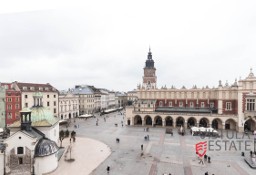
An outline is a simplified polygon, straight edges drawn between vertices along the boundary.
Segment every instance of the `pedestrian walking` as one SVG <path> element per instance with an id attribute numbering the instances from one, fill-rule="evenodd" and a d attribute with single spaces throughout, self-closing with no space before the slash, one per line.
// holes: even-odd
<path id="1" fill-rule="evenodd" d="M 110 166 L 107 166 L 107 173 L 111 172 L 110 171 Z"/>
<path id="2" fill-rule="evenodd" d="M 141 146 L 141 150 L 143 151 L 143 143 Z"/>
<path id="3" fill-rule="evenodd" d="M 203 163 L 201 164 L 204 165 L 203 157 L 201 155 L 199 163 L 199 164 Z"/>

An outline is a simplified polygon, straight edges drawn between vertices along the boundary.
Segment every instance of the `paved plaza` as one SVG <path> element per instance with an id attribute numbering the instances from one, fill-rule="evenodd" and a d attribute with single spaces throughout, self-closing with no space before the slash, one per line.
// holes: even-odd
<path id="1" fill-rule="evenodd" d="M 71 162 L 64 161 L 65 153 L 61 158 L 59 168 L 50 175 L 58 174 L 95 175 L 101 175 L 108 174 L 106 168 L 110 165 L 110 175 L 161 175 L 170 173 L 173 175 L 204 175 L 206 171 L 210 175 L 214 174 L 217 175 L 252 175 L 256 174 L 256 170 L 252 169 L 245 163 L 244 159 L 241 155 L 241 150 L 231 151 L 222 149 L 218 151 L 207 151 L 207 155 L 211 157 L 211 163 L 200 164 L 195 152 L 195 144 L 208 139 L 203 139 L 198 136 L 191 136 L 188 130 L 185 136 L 180 136 L 175 128 L 173 136 L 165 133 L 165 128 L 157 127 L 150 127 L 148 132 L 144 131 L 144 127 L 128 126 L 122 126 L 123 115 L 116 113 L 96 117 L 85 120 L 86 119 L 78 119 L 70 125 L 69 130 L 75 130 L 77 133 L 77 140 L 72 148 L 75 161 Z M 66 148 L 69 144 L 69 140 L 67 139 L 63 141 Z M 143 138 L 149 134 L 149 141 Z M 79 128 L 74 128 L 74 124 L 79 125 Z M 120 139 L 119 143 L 116 142 L 116 138 Z M 96 127 L 97 118 L 99 121 Z M 59 128 L 66 130 L 66 127 Z M 140 149 L 143 144 L 143 151 Z M 220 147 L 224 147 L 222 142 Z M 246 156 L 250 153 L 245 152 Z M 103 120 L 106 116 L 106 122 Z"/>

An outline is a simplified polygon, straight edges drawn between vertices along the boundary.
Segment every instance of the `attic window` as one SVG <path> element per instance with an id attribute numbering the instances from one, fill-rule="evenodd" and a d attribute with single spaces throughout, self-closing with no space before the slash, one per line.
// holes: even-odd
<path id="1" fill-rule="evenodd" d="M 18 147 L 17 150 L 17 154 L 24 154 L 24 148 L 22 147 Z"/>
<path id="2" fill-rule="evenodd" d="M 45 90 L 48 91 L 50 89 L 47 87 L 45 87 Z"/>
<path id="3" fill-rule="evenodd" d="M 43 90 L 43 88 L 41 87 L 39 87 L 39 91 Z"/>
<path id="4" fill-rule="evenodd" d="M 34 87 L 30 87 L 30 90 L 34 90 Z"/>
<path id="5" fill-rule="evenodd" d="M 23 90 L 27 90 L 27 87 L 25 86 L 24 85 Z"/>

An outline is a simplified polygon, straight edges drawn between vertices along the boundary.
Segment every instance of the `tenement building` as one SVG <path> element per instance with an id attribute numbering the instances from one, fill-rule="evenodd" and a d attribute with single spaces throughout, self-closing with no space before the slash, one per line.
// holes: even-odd
<path id="1" fill-rule="evenodd" d="M 136 88 L 135 92 L 138 99 L 134 101 L 133 106 L 127 106 L 126 109 L 127 125 L 153 126 L 170 127 L 178 127 L 182 126 L 188 128 L 192 126 L 207 127 L 211 127 L 217 129 L 227 129 L 236 130 L 240 132 L 247 130 L 252 131 L 256 129 L 256 110 L 255 106 L 256 98 L 256 79 L 251 68 L 249 75 L 244 79 L 237 80 L 232 84 L 225 83 L 224 86 L 220 80 L 217 88 L 210 88 L 207 86 L 203 88 L 198 88 L 195 86 L 189 89 L 182 87 L 181 89 L 177 89 L 173 86 L 170 88 L 165 87 L 157 88 L 157 83 L 156 70 L 150 49 L 148 55 L 144 69 L 143 83 Z"/>

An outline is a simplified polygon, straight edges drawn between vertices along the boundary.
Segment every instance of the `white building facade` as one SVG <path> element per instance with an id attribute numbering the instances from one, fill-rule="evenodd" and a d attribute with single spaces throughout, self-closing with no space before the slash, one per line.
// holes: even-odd
<path id="1" fill-rule="evenodd" d="M 43 100 L 42 102 L 45 107 L 49 108 L 49 110 L 53 112 L 54 116 L 56 116 L 57 118 L 59 111 L 58 112 L 58 107 L 59 101 L 58 103 L 59 96 L 58 98 L 59 93 L 58 90 L 48 83 L 46 84 L 42 84 L 26 83 L 14 82 L 13 85 L 15 89 L 21 92 L 21 102 L 22 108 L 31 107 L 33 106 L 34 102 L 33 94 L 36 92 L 41 92 L 43 96 Z"/>
<path id="2" fill-rule="evenodd" d="M 74 118 L 79 116 L 79 99 L 78 95 L 74 95 L 71 91 L 61 91 L 59 95 L 59 118 L 62 119 L 69 119 Z"/>
<path id="3" fill-rule="evenodd" d="M 149 50 L 148 58 L 145 65 L 142 85 L 139 85 L 136 90 L 136 94 L 132 93 L 134 97 L 139 97 L 133 101 L 135 101 L 132 106 L 126 107 L 127 124 L 130 125 L 152 126 L 173 127 L 184 126 L 185 128 L 195 126 L 212 127 L 216 129 L 230 129 L 240 131 L 248 130 L 251 131 L 256 130 L 256 78 L 251 70 L 248 76 L 244 79 L 237 81 L 236 80 L 230 86 L 227 82 L 223 86 L 220 80 L 218 88 L 211 88 L 207 87 L 203 88 L 198 88 L 195 86 L 189 89 L 182 87 L 181 89 L 163 87 L 159 89 L 157 87 L 157 83 L 154 64 L 152 57 L 152 53 Z"/>

